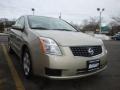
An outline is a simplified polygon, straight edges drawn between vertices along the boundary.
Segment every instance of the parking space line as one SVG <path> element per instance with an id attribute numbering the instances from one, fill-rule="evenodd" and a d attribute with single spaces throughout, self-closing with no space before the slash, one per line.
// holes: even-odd
<path id="1" fill-rule="evenodd" d="M 2 44 L 3 51 L 5 55 L 6 59 L 7 62 L 11 72 L 11 74 L 16 86 L 16 90 L 25 90 L 25 89 L 21 80 L 15 68 L 15 66 L 14 66 L 12 61 L 10 57 L 7 52 L 6 47 L 5 48 L 4 44 Z"/>

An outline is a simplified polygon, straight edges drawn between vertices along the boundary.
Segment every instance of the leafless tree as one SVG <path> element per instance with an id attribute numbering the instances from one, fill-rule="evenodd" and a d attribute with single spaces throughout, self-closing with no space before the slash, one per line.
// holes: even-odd
<path id="1" fill-rule="evenodd" d="M 119 24 L 120 24 L 120 17 L 119 16 L 117 17 L 112 17 L 113 20 Z"/>
<path id="2" fill-rule="evenodd" d="M 110 28 L 111 26 L 110 35 L 114 35 L 115 33 L 120 32 L 120 16 L 115 16 L 110 18 L 112 18 L 112 20 L 109 24 Z"/>
<path id="3" fill-rule="evenodd" d="M 96 32 L 96 29 L 100 28 L 99 27 L 99 20 L 95 17 L 90 17 L 90 19 L 87 19 L 83 20 L 83 30 L 86 31 L 91 31 Z"/>

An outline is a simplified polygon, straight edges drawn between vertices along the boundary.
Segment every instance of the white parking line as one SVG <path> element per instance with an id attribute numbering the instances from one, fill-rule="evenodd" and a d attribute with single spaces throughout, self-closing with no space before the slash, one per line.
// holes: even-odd
<path id="1" fill-rule="evenodd" d="M 24 86 L 15 68 L 15 66 L 14 66 L 12 61 L 10 57 L 7 52 L 6 47 L 5 48 L 4 44 L 2 44 L 3 51 L 5 55 L 6 59 L 7 62 L 11 72 L 11 74 L 16 86 L 16 90 L 25 90 Z"/>

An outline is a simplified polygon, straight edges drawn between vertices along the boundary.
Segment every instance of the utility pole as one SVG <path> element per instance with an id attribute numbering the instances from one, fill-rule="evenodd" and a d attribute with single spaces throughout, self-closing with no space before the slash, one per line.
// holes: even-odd
<path id="1" fill-rule="evenodd" d="M 102 12 L 106 9 L 102 8 L 103 9 L 97 8 L 97 10 L 99 13 L 99 33 L 103 32 L 102 31 L 101 29 L 102 17 Z"/>

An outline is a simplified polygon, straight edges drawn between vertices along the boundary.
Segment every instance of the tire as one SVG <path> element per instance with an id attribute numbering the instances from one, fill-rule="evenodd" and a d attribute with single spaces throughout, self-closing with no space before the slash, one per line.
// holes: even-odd
<path id="1" fill-rule="evenodd" d="M 25 49 L 22 56 L 22 66 L 24 75 L 26 79 L 30 79 L 32 76 L 32 66 L 31 57 L 28 49 Z"/>

